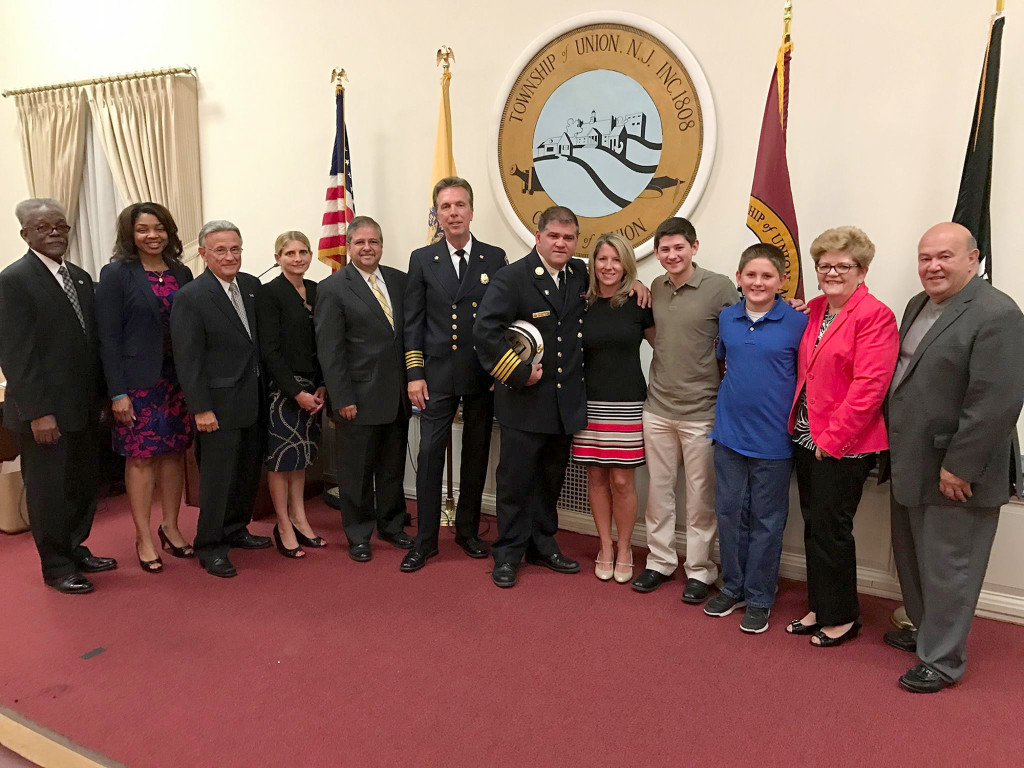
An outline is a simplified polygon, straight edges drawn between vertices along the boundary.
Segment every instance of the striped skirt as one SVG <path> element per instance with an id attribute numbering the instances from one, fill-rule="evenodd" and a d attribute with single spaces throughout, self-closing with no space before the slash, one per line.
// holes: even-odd
<path id="1" fill-rule="evenodd" d="M 645 463 L 642 423 L 643 402 L 617 402 L 587 401 L 588 426 L 574 435 L 572 447 L 572 460 L 580 464 L 598 465 L 613 467 L 636 467 Z"/>

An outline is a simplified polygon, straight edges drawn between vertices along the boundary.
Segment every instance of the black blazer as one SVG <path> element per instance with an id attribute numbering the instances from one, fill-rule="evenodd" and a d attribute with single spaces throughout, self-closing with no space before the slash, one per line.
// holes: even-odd
<path id="1" fill-rule="evenodd" d="M 481 393 L 492 387 L 493 379 L 479 364 L 473 342 L 473 332 L 478 306 L 495 274 L 507 264 L 504 250 L 473 239 L 464 278 L 460 284 L 445 239 L 411 253 L 405 302 L 405 326 L 406 364 L 409 380 L 426 379 L 428 392 L 460 395 Z"/>
<path id="2" fill-rule="evenodd" d="M 261 286 L 256 295 L 256 305 L 260 336 L 261 355 L 264 369 L 286 396 L 294 397 L 303 390 L 294 377 L 299 375 L 314 382 L 314 387 L 323 383 L 317 356 L 312 310 L 307 310 L 300 295 L 283 274 Z M 306 293 L 306 304 L 315 308 L 317 283 L 303 279 Z"/>
<path id="3" fill-rule="evenodd" d="M 495 415 L 499 424 L 524 431 L 552 434 L 571 434 L 584 428 L 587 422 L 582 343 L 588 276 L 586 263 L 573 257 L 567 265 L 565 300 L 560 301 L 555 283 L 542 265 L 539 254 L 534 249 L 526 257 L 500 270 L 481 303 L 475 327 L 476 349 L 483 367 L 501 383 L 495 385 Z M 519 360 L 505 339 L 505 332 L 514 320 L 527 320 L 541 332 L 544 346 L 541 362 L 543 376 L 534 386 L 525 386 L 532 368 Z"/>
<path id="4" fill-rule="evenodd" d="M 318 354 L 330 400 L 332 417 L 342 408 L 353 404 L 357 406 L 357 415 L 352 423 L 366 425 L 390 424 L 396 419 L 400 405 L 406 415 L 410 412 L 404 361 L 403 328 L 406 273 L 381 265 L 380 269 L 391 301 L 396 331 L 390 326 L 378 301 L 355 266 L 351 263 L 320 283 L 314 316 Z"/>
<path id="5" fill-rule="evenodd" d="M 178 292 L 172 305 L 171 331 L 176 369 L 189 410 L 194 414 L 213 410 L 221 429 L 238 429 L 254 425 L 259 417 L 260 397 L 259 335 L 254 296 L 260 287 L 258 279 L 244 272 L 236 275 L 252 338 L 248 334 L 226 293 L 215 275 L 208 269 Z"/>
<path id="6" fill-rule="evenodd" d="M 8 383 L 5 396 L 4 425 L 10 430 L 25 433 L 31 431 L 31 420 L 54 414 L 61 432 L 81 431 L 98 419 L 98 400 L 103 390 L 95 312 L 94 285 L 88 273 L 76 265 L 66 262 L 84 317 L 85 333 L 64 290 L 34 252 L 30 251 L 0 272 L 0 365 Z"/>
<path id="7" fill-rule="evenodd" d="M 150 280 L 139 261 L 127 263 L 109 263 L 102 268 L 96 290 L 96 315 L 99 329 L 100 353 L 109 397 L 126 394 L 129 389 L 147 389 L 156 385 L 160 379 L 163 357 L 163 330 L 161 326 L 159 301 L 152 291 Z M 168 272 L 181 288 L 193 279 L 190 268 L 180 264 L 170 265 Z"/>

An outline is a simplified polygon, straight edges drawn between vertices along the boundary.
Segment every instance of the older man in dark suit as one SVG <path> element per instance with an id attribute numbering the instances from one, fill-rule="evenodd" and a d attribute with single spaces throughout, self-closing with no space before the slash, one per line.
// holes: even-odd
<path id="1" fill-rule="evenodd" d="M 420 440 L 417 479 L 417 545 L 402 561 L 401 570 L 407 573 L 421 569 L 429 558 L 438 554 L 442 480 L 450 429 L 461 400 L 463 412 L 462 445 L 459 498 L 455 516 L 456 543 L 471 558 L 487 557 L 487 547 L 478 537 L 482 498 L 489 456 L 494 411 L 493 378 L 479 365 L 472 339 L 477 309 L 496 272 L 507 264 L 504 251 L 474 238 L 469 231 L 473 216 L 473 192 L 467 180 L 447 176 L 434 185 L 433 200 L 438 222 L 445 235 L 441 240 L 411 253 L 405 306 L 405 349 L 409 398 L 420 410 Z"/>
<path id="2" fill-rule="evenodd" d="M 1002 505 L 1010 498 L 1010 479 L 1019 463 L 1014 446 L 1015 425 L 1024 401 L 1024 316 L 1013 300 L 977 276 L 979 250 L 968 229 L 948 222 L 928 229 L 918 245 L 918 270 L 924 291 L 909 301 L 900 327 L 901 350 L 888 401 L 893 548 L 907 613 L 917 630 L 898 630 L 885 634 L 887 644 L 917 654 L 920 662 L 901 677 L 898 684 L 912 692 L 933 693 L 959 680 L 964 673 L 966 641 L 984 578 Z"/>
<path id="3" fill-rule="evenodd" d="M 319 284 L 314 317 L 318 355 L 328 392 L 332 417 L 337 420 L 337 476 L 342 522 L 349 545 L 349 555 L 359 563 L 371 560 L 370 538 L 375 526 L 380 538 L 403 550 L 413 547 L 413 540 L 403 529 L 405 510 L 403 483 L 410 406 L 407 391 L 402 330 L 404 321 L 403 302 L 406 286 L 406 273 L 379 264 L 384 250 L 381 226 L 370 217 L 358 216 L 347 226 L 349 264 Z"/>
<path id="4" fill-rule="evenodd" d="M 70 230 L 63 207 L 53 199 L 29 199 L 16 206 L 22 236 L 31 250 L 0 273 L 0 364 L 8 380 L 4 411 L 4 426 L 21 435 L 21 456 L 29 516 L 46 584 L 65 594 L 84 594 L 95 589 L 84 574 L 117 568 L 115 559 L 94 556 L 84 545 L 93 520 L 97 479 L 98 419 L 102 386 L 94 305 L 94 286 L 88 273 L 64 260 Z"/>
<path id="5" fill-rule="evenodd" d="M 228 557 L 229 547 L 260 549 L 270 547 L 270 538 L 251 534 L 247 531 L 258 486 L 262 451 L 260 355 L 254 296 L 260 282 L 254 276 L 240 272 L 242 249 L 240 230 L 230 222 L 221 220 L 205 223 L 199 235 L 199 251 L 208 269 L 178 292 L 172 305 L 171 332 L 176 369 L 189 410 L 194 414 L 199 438 L 200 510 L 194 547 L 201 563 L 211 575 L 229 579 L 238 573 Z"/>

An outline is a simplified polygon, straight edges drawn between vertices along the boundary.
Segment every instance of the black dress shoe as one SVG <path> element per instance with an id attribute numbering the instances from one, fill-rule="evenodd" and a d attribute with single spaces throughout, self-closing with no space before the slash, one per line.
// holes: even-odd
<path id="1" fill-rule="evenodd" d="M 86 577 L 78 572 L 62 577 L 50 579 L 45 579 L 46 585 L 64 594 L 86 594 L 92 592 L 95 588 L 92 582 Z"/>
<path id="2" fill-rule="evenodd" d="M 427 551 L 415 550 L 410 551 L 403 559 L 400 565 L 401 572 L 414 572 L 424 567 L 428 559 L 438 555 L 438 548 Z"/>
<path id="3" fill-rule="evenodd" d="M 897 649 L 913 653 L 916 653 L 917 643 L 917 630 L 899 629 L 884 633 L 883 639 L 885 643 Z"/>
<path id="4" fill-rule="evenodd" d="M 237 548 L 254 550 L 271 548 L 271 541 L 270 537 L 257 535 L 246 532 L 245 534 L 230 541 L 229 544 L 231 548 Z"/>
<path id="5" fill-rule="evenodd" d="M 923 663 L 921 663 L 904 673 L 899 679 L 899 685 L 906 690 L 916 693 L 935 693 L 953 684 L 944 678 L 940 674 Z"/>
<path id="6" fill-rule="evenodd" d="M 223 578 L 228 578 L 235 577 L 237 573 L 236 569 L 227 557 L 219 557 L 204 563 L 203 566 L 208 573 L 215 576 Z"/>
<path id="7" fill-rule="evenodd" d="M 372 556 L 372 551 L 369 542 L 362 542 L 364 543 L 350 544 L 348 552 L 349 556 L 354 560 L 358 562 L 367 562 L 371 560 Z"/>
<path id="8" fill-rule="evenodd" d="M 664 582 L 673 579 L 672 575 L 667 576 L 661 573 L 651 569 L 646 569 L 634 580 L 631 586 L 633 590 L 643 593 L 647 593 L 652 592 L 656 589 Z"/>
<path id="9" fill-rule="evenodd" d="M 456 535 L 455 542 L 470 558 L 482 558 L 487 557 L 489 551 L 486 545 L 476 537 L 463 538 Z"/>
<path id="10" fill-rule="evenodd" d="M 819 631 L 823 625 L 819 623 L 814 623 L 805 625 L 799 620 L 794 620 L 787 626 L 786 631 L 787 633 L 795 635 L 812 635 Z"/>
<path id="11" fill-rule="evenodd" d="M 379 534 L 379 538 L 391 544 L 397 548 L 404 549 L 412 549 L 415 543 L 413 538 L 403 531 L 397 533 L 392 535 Z"/>
<path id="12" fill-rule="evenodd" d="M 838 646 L 857 637 L 862 625 L 860 621 L 855 621 L 849 629 L 841 635 L 833 638 L 826 634 L 823 629 L 818 631 L 811 637 L 810 644 L 814 647 L 833 647 Z M 813 641 L 817 639 L 817 644 Z"/>
<path id="13" fill-rule="evenodd" d="M 530 564 L 543 566 L 558 573 L 571 574 L 579 572 L 580 567 L 578 562 L 567 557 L 560 553 L 556 553 L 547 556 L 537 555 L 527 555 L 525 561 Z"/>
<path id="14" fill-rule="evenodd" d="M 84 573 L 94 573 L 117 569 L 117 561 L 113 558 L 101 557 L 90 555 L 77 563 L 78 570 Z"/>
<path id="15" fill-rule="evenodd" d="M 682 601 L 689 604 L 702 604 L 707 600 L 709 593 L 709 585 L 695 578 L 689 578 L 686 583 L 684 590 L 681 597 Z"/>
<path id="16" fill-rule="evenodd" d="M 492 571 L 492 580 L 495 585 L 501 588 L 507 588 L 515 586 L 517 582 L 517 566 L 511 563 L 496 563 Z"/>

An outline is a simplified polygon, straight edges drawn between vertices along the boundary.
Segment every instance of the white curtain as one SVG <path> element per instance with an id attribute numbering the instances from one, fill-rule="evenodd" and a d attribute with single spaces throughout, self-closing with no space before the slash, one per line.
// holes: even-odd
<path id="1" fill-rule="evenodd" d="M 72 237 L 67 255 L 69 260 L 85 269 L 94 279 L 98 279 L 100 269 L 110 260 L 115 239 L 117 215 L 127 204 L 116 188 L 111 170 L 91 120 L 86 120 L 84 160 L 77 215 L 73 222 Z"/>
<path id="2" fill-rule="evenodd" d="M 198 232 L 202 225 L 201 192 L 199 169 L 197 81 L 193 74 L 165 74 L 161 75 L 99 83 L 84 87 L 96 131 L 109 164 L 115 185 L 122 198 L 129 203 L 151 201 L 165 205 L 175 218 L 184 247 L 183 261 L 198 272 Z"/>
<path id="3" fill-rule="evenodd" d="M 74 221 L 78 204 L 84 154 L 84 136 L 87 111 L 83 107 L 83 95 L 79 87 L 65 87 L 19 94 L 15 96 L 26 176 L 30 194 L 34 197 L 47 197 L 56 199 L 66 207 L 69 223 Z"/>

